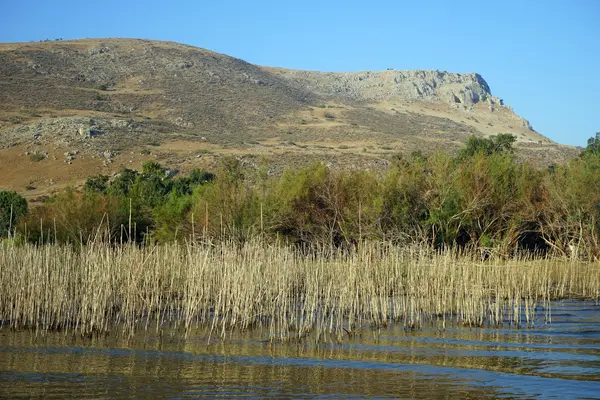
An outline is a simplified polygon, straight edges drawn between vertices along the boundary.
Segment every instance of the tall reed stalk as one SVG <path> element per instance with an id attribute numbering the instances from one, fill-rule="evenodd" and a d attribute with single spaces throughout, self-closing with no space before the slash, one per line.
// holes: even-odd
<path id="1" fill-rule="evenodd" d="M 210 331 L 210 337 L 223 337 L 233 330 L 263 328 L 271 339 L 291 340 L 311 337 L 316 340 L 339 339 L 368 327 L 377 329 L 390 324 L 400 324 L 407 329 L 415 329 L 427 323 L 479 326 L 507 324 L 520 327 L 531 326 L 535 323 L 534 316 L 539 307 L 548 307 L 550 300 L 569 297 L 600 299 L 600 264 L 570 260 L 520 258 L 482 261 L 480 257 L 451 250 L 436 252 L 424 247 L 402 247 L 381 243 L 365 243 L 345 252 L 324 246 L 308 255 L 296 249 L 271 245 L 258 240 L 241 246 L 231 243 L 201 246 L 194 244 L 149 246 L 92 244 L 76 247 L 57 245 L 33 246 L 0 245 L 0 320 L 5 327 L 32 329 L 40 333 L 53 330 L 85 335 L 108 332 L 130 335 L 139 330 L 161 331 L 165 327 L 182 329 L 186 332 L 201 326 Z"/>

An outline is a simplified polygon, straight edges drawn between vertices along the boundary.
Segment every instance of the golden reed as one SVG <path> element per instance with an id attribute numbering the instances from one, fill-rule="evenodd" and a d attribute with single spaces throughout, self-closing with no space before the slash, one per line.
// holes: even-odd
<path id="1" fill-rule="evenodd" d="M 600 265 L 596 262 L 546 258 L 481 259 L 478 254 L 466 254 L 452 250 L 437 252 L 425 247 L 401 247 L 380 243 L 365 243 L 349 251 L 339 251 L 325 246 L 308 254 L 292 248 L 256 241 L 242 246 L 234 244 L 202 245 L 195 244 L 147 246 L 94 244 L 76 247 L 60 245 L 32 246 L 0 245 L 0 320 L 5 327 L 31 329 L 41 333 L 53 330 L 84 335 L 103 333 L 131 334 L 140 329 L 162 330 L 166 327 L 188 330 L 202 327 L 210 331 L 211 337 L 223 337 L 233 330 L 264 329 L 271 340 L 293 340 L 311 337 L 317 340 L 340 339 L 366 328 L 380 328 L 390 324 L 400 324 L 407 329 L 417 328 L 426 323 L 477 326 L 510 324 L 520 327 L 549 322 L 549 300 L 570 297 L 600 299 Z M 545 321 L 534 321 L 534 315 L 541 305 L 547 312 Z"/>

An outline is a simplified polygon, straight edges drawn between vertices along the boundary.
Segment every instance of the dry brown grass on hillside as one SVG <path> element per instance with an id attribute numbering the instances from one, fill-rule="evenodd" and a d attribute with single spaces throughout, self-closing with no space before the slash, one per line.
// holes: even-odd
<path id="1" fill-rule="evenodd" d="M 525 121 L 505 107 L 484 103 L 483 98 L 473 104 L 448 104 L 443 90 L 484 92 L 490 89 L 474 74 L 459 75 L 438 71 L 406 71 L 323 74 L 256 66 L 235 58 L 202 49 L 170 42 L 127 39 L 87 39 L 74 41 L 0 44 L 0 166 L 0 186 L 20 190 L 34 181 L 40 192 L 51 190 L 50 179 L 59 185 L 82 183 L 85 177 L 99 173 L 113 173 L 121 166 L 136 166 L 144 159 L 139 152 L 152 152 L 152 158 L 177 168 L 191 166 L 210 167 L 221 154 L 234 154 L 245 157 L 271 157 L 274 163 L 305 164 L 315 159 L 327 158 L 340 167 L 384 165 L 388 152 L 430 151 L 438 147 L 453 151 L 461 146 L 469 135 L 516 134 L 526 157 L 537 159 L 544 165 L 573 156 L 576 150 L 554 144 L 526 126 Z M 37 165 L 31 165 L 27 152 L 58 153 Z M 75 150 L 81 155 L 71 164 L 63 165 L 62 153 Z M 190 149 L 163 150 L 179 142 L 190 143 Z M 106 166 L 102 156 L 106 151 L 116 154 Z M 197 148 L 211 152 L 205 158 L 190 150 Z M 79 136 L 81 130 L 98 132 L 91 138 Z M 427 91 L 412 90 L 410 80 Z M 433 87 L 428 83 L 430 78 L 439 80 Z"/>

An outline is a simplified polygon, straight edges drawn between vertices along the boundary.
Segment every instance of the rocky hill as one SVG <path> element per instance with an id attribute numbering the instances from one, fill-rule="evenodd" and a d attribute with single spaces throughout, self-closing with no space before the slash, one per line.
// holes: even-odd
<path id="1" fill-rule="evenodd" d="M 342 97 L 351 100 L 366 102 L 377 102 L 394 100 L 436 102 L 443 102 L 464 110 L 472 109 L 479 103 L 488 104 L 492 113 L 496 107 L 504 107 L 503 100 L 493 96 L 487 83 L 478 73 L 461 74 L 442 71 L 433 71 L 415 70 L 403 71 L 391 70 L 376 72 L 369 71 L 344 73 L 301 71 L 278 69 L 273 69 L 274 72 L 320 96 L 332 99 Z M 533 130 L 527 121 L 518 117 L 527 130 Z"/>
<path id="2" fill-rule="evenodd" d="M 470 135 L 515 134 L 519 140 L 520 154 L 546 164 L 573 156 L 575 149 L 556 144 L 533 130 L 530 124 L 491 92 L 485 80 L 476 73 L 461 74 L 438 71 L 396 71 L 337 73 L 299 71 L 257 66 L 232 57 L 177 43 L 126 39 L 94 39 L 88 40 L 0 44 L 0 187 L 25 191 L 32 197 L 63 186 L 80 184 L 88 175 L 113 173 L 123 166 L 138 167 L 142 161 L 152 159 L 167 163 L 181 170 L 197 167 L 213 168 L 222 154 L 234 154 L 250 164 L 257 164 L 259 156 L 267 156 L 275 170 L 285 164 L 302 164 L 318 159 L 343 168 L 376 168 L 386 164 L 392 154 L 417 150 L 458 149 Z"/>

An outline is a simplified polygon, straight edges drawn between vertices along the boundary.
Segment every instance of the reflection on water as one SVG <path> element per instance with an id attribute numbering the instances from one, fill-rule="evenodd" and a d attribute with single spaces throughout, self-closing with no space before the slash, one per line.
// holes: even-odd
<path id="1" fill-rule="evenodd" d="M 255 397 L 295 398 L 310 397 L 491 398 L 600 398 L 600 306 L 590 302 L 567 301 L 553 304 L 553 324 L 533 329 L 474 329 L 454 327 L 443 330 L 432 328 L 407 332 L 394 326 L 377 333 L 367 333 L 340 343 L 315 344 L 309 341 L 291 344 L 264 342 L 267 333 L 257 331 L 233 336 L 224 341 L 207 344 L 207 333 L 199 332 L 183 340 L 178 332 L 167 332 L 161 337 L 140 335 L 130 340 L 116 338 L 84 339 L 55 334 L 37 338 L 29 332 L 0 331 L 0 398 L 110 398 L 131 397 L 142 398 Z"/>

